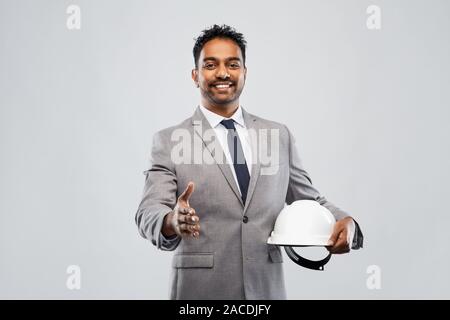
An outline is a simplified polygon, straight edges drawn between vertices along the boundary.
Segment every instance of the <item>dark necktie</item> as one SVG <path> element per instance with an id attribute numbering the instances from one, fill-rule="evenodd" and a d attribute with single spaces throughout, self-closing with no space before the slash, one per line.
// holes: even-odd
<path id="1" fill-rule="evenodd" d="M 236 175 L 241 192 L 241 196 L 244 204 L 245 204 L 249 183 L 250 177 L 248 169 L 244 155 L 241 143 L 235 127 L 233 118 L 228 120 L 223 120 L 220 122 L 227 130 L 228 128 L 227 140 L 230 153 Z"/>

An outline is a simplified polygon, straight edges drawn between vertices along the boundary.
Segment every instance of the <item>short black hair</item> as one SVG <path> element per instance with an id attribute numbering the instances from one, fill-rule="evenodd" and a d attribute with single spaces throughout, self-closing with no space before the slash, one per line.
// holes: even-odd
<path id="1" fill-rule="evenodd" d="M 247 44 L 242 33 L 237 32 L 234 28 L 224 24 L 220 26 L 215 23 L 213 26 L 207 29 L 203 30 L 200 36 L 195 39 L 195 44 L 193 49 L 193 53 L 195 65 L 196 68 L 198 68 L 198 60 L 202 49 L 205 43 L 215 38 L 224 38 L 229 39 L 235 42 L 239 47 L 242 53 L 244 66 L 245 66 L 246 54 L 245 56 L 246 44 Z"/>

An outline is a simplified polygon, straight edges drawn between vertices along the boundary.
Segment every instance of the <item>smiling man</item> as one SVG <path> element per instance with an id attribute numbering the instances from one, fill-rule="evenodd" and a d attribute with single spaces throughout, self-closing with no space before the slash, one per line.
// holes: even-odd
<path id="1" fill-rule="evenodd" d="M 206 30 L 197 38 L 193 51 L 195 67 L 191 76 L 201 95 L 201 100 L 192 117 L 175 126 L 157 132 L 153 140 L 151 166 L 147 171 L 143 197 L 136 214 L 136 221 L 140 234 L 162 250 L 174 251 L 170 292 L 170 299 L 286 299 L 282 264 L 283 260 L 280 248 L 266 243 L 278 215 L 285 205 L 303 199 L 313 200 L 330 210 L 337 220 L 327 248 L 330 252 L 338 254 L 362 247 L 363 237 L 358 225 L 348 214 L 324 198 L 312 184 L 311 179 L 303 167 L 296 148 L 294 138 L 285 125 L 258 117 L 247 112 L 238 101 L 245 85 L 247 70 L 245 63 L 246 42 L 242 34 L 225 25 L 216 25 Z M 262 164 L 256 152 L 255 140 L 250 138 L 250 132 L 265 132 L 275 129 L 278 139 L 278 160 L 273 174 L 263 174 Z M 206 163 L 179 163 L 172 158 L 176 142 L 173 138 L 181 130 L 189 133 L 192 138 L 187 144 L 187 149 L 195 148 L 194 138 L 201 139 L 210 161 Z M 211 131 L 227 161 L 223 163 L 218 161 L 201 131 L 203 128 Z"/>
<path id="2" fill-rule="evenodd" d="M 223 38 L 214 38 L 204 43 L 202 48 L 198 42 L 194 48 L 194 56 L 196 68 L 192 72 L 192 78 L 196 84 L 200 89 L 202 106 L 215 113 L 226 118 L 232 117 L 239 105 L 239 97 L 244 87 L 247 70 L 244 63 L 245 43 L 242 38 L 240 45 L 231 39 Z M 240 46 L 243 46 L 241 50 Z"/>

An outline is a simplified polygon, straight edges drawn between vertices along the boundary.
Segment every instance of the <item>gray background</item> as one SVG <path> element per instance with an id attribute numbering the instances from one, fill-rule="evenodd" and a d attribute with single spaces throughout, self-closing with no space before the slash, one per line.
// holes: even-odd
<path id="1" fill-rule="evenodd" d="M 323 273 L 299 268 L 284 256 L 288 297 L 292 299 L 335 298 L 377 299 L 384 298 L 450 298 L 449 211 L 446 201 L 449 197 L 450 71 L 449 18 L 450 6 L 448 1 L 175 1 L 34 1 L 0 0 L 0 298 L 51 298 L 74 299 L 86 298 L 165 299 L 168 295 L 171 253 L 158 251 L 148 242 L 139 237 L 134 221 L 144 182 L 142 171 L 148 168 L 152 134 L 157 130 L 178 123 L 192 114 L 200 97 L 190 78 L 192 41 L 202 29 L 215 23 L 228 23 L 244 33 L 248 41 L 248 78 L 240 103 L 251 113 L 287 124 L 296 137 L 304 164 L 321 193 L 357 218 L 366 236 L 365 249 L 342 256 L 335 256 Z M 382 30 L 374 31 L 366 28 L 366 8 L 372 4 L 380 6 L 382 13 Z M 71 31 L 66 28 L 66 8 L 71 3 L 81 7 L 81 30 Z M 66 289 L 68 265 L 79 265 L 82 273 L 81 290 Z M 381 290 L 369 290 L 366 285 L 370 264 L 381 268 Z"/>

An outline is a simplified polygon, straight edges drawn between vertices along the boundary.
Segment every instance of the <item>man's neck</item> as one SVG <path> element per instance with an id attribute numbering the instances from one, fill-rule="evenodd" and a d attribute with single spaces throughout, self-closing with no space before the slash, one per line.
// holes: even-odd
<path id="1" fill-rule="evenodd" d="M 224 106 L 216 106 L 209 104 L 202 104 L 204 107 L 210 111 L 215 113 L 226 118 L 229 118 L 235 113 L 239 106 L 239 103 L 237 102 L 232 105 Z"/>

